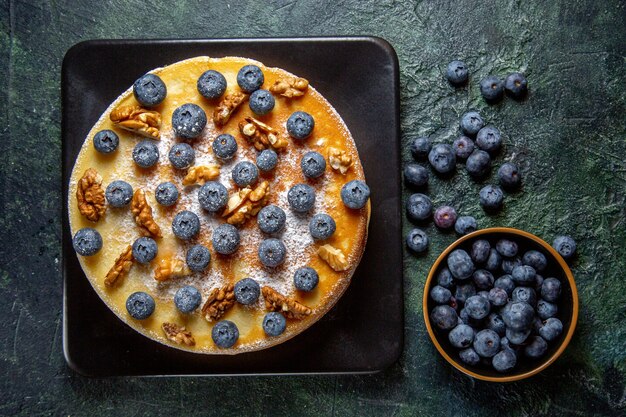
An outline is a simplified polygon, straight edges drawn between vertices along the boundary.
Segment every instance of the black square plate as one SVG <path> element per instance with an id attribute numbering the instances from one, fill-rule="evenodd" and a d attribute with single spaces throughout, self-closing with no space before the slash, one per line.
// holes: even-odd
<path id="1" fill-rule="evenodd" d="M 197 40 L 157 40 L 87 41 L 72 47 L 63 59 L 62 78 L 63 197 L 65 201 L 63 215 L 64 333 L 64 352 L 68 364 L 79 373 L 92 376 L 163 375 L 292 374 L 323 373 L 367 373 L 379 371 L 397 360 L 403 348 L 403 297 L 399 128 L 399 74 L 397 57 L 392 47 L 382 39 L 367 37 L 340 38 Z M 216 57 L 241 56 L 256 59 L 268 66 L 276 66 L 306 78 L 335 107 L 346 123 L 355 139 L 372 193 L 372 214 L 366 251 L 347 291 L 331 311 L 305 332 L 278 346 L 261 351 L 232 356 L 193 354 L 168 347 L 139 334 L 118 319 L 99 298 L 84 275 L 71 244 L 66 196 L 72 167 L 85 137 L 104 110 L 140 76 L 151 69 L 199 55 Z"/>

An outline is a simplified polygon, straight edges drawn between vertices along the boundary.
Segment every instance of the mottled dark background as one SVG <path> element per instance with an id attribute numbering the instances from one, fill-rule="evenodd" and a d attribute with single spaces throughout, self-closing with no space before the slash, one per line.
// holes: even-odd
<path id="1" fill-rule="evenodd" d="M 626 219 L 625 104 L 626 4 L 618 0 L 490 1 L 335 1 L 209 2 L 4 0 L 0 10 L 0 96 L 0 192 L 2 242 L 0 246 L 0 415 L 181 415 L 189 413 L 232 415 L 486 415 L 539 416 L 544 415 L 623 416 L 625 411 L 626 341 Z M 437 203 L 453 203 L 461 213 L 474 214 L 482 227 L 500 225 L 521 227 L 550 241 L 559 233 L 571 233 L 579 242 L 579 256 L 572 266 L 580 290 L 581 311 L 577 333 L 563 357 L 541 375 L 526 381 L 504 385 L 484 384 L 457 373 L 438 355 L 428 339 L 421 316 L 421 297 L 426 273 L 438 253 L 455 238 L 429 229 L 432 243 L 427 257 L 405 256 L 406 344 L 401 360 L 386 371 L 375 376 L 227 378 L 154 378 L 84 379 L 68 369 L 62 355 L 61 331 L 60 218 L 62 197 L 60 190 L 60 67 L 65 50 L 81 40 L 97 38 L 209 38 L 362 34 L 382 36 L 394 46 L 400 59 L 403 142 L 416 135 L 429 134 L 437 141 L 451 141 L 457 132 L 457 117 L 472 106 L 503 131 L 507 148 L 499 160 L 511 159 L 521 166 L 526 181 L 522 192 L 506 197 L 506 209 L 496 217 L 485 217 L 478 205 L 478 187 L 462 171 L 450 181 L 432 180 L 429 192 Z M 504 74 L 515 69 L 527 73 L 532 94 L 523 104 L 507 100 L 497 106 L 486 106 L 476 89 L 478 79 L 488 74 Z M 445 63 L 458 56 L 470 65 L 473 77 L 467 89 L 455 91 L 442 80 Z"/>

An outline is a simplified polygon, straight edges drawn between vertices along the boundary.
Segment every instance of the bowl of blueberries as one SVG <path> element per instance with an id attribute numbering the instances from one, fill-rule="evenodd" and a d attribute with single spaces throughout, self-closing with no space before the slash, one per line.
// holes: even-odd
<path id="1" fill-rule="evenodd" d="M 533 234 L 518 229 L 498 227 L 479 230 L 463 236 L 444 250 L 432 266 L 425 284 L 423 303 L 424 318 L 430 338 L 441 355 L 457 369 L 474 378 L 495 382 L 508 382 L 523 379 L 539 373 L 555 361 L 567 347 L 575 330 L 578 314 L 578 297 L 574 278 L 563 256 L 546 242 Z"/>

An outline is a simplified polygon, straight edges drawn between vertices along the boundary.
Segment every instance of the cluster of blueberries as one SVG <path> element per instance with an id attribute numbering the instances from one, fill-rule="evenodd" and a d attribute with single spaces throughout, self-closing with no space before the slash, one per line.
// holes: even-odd
<path id="1" fill-rule="evenodd" d="M 504 80 L 497 76 L 490 75 L 482 79 L 479 84 L 481 94 L 488 103 L 494 103 L 499 101 L 503 98 L 505 94 L 514 99 L 518 100 L 522 99 L 527 95 L 528 89 L 527 81 L 524 75 L 518 72 L 514 72 L 507 75 Z M 451 84 L 458 87 L 463 86 L 468 82 L 469 76 L 469 68 L 464 62 L 457 60 L 450 62 L 446 70 L 446 77 Z"/>

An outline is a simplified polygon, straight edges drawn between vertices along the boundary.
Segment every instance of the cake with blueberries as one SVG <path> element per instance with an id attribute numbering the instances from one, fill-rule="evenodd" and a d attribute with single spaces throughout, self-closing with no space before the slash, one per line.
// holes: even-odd
<path id="1" fill-rule="evenodd" d="M 88 134 L 75 163 L 69 185 L 68 203 L 73 245 L 86 276 L 99 296 L 120 319 L 147 337 L 179 349 L 208 354 L 232 354 L 269 348 L 299 334 L 326 314 L 346 290 L 365 248 L 370 211 L 370 194 L 354 139 L 335 109 L 303 78 L 249 59 L 196 57 L 154 70 L 142 76 L 106 110 Z"/>

